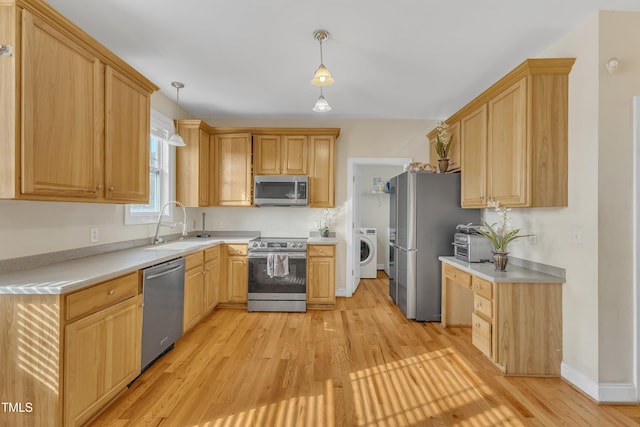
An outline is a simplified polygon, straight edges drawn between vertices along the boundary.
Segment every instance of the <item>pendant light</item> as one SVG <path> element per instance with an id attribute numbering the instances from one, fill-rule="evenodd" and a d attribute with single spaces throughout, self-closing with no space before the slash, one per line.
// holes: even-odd
<path id="1" fill-rule="evenodd" d="M 169 138 L 168 143 L 170 145 L 181 147 L 186 145 L 182 137 L 178 133 L 176 128 L 176 132 Z M 184 87 L 184 84 L 180 82 L 172 82 L 171 85 L 175 88 L 177 93 L 176 96 L 176 113 L 175 115 L 177 118 L 177 114 L 179 106 L 179 90 Z"/>
<path id="2" fill-rule="evenodd" d="M 323 95 L 322 91 L 322 87 L 320 87 L 321 94 L 320 96 L 316 102 L 312 110 L 315 112 L 327 112 L 331 110 L 332 108 L 326 100 Z"/>
<path id="3" fill-rule="evenodd" d="M 325 30 L 316 30 L 313 34 L 314 38 L 319 41 L 320 45 L 320 65 L 316 71 L 311 81 L 312 85 L 321 87 L 326 86 L 333 84 L 335 80 L 331 75 L 327 68 L 323 65 L 323 55 L 322 46 L 322 42 L 329 39 L 329 33 Z"/>

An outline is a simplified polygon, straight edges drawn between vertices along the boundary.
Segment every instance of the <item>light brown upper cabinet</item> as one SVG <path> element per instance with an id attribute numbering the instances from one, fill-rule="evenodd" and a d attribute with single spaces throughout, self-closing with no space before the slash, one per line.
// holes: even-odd
<path id="1" fill-rule="evenodd" d="M 576 58 L 543 58 L 526 60 L 521 64 L 448 119 L 447 123 L 460 121 L 460 129 L 462 188 L 462 207 L 481 208 L 486 207 L 489 200 L 499 201 L 503 206 L 520 207 L 557 207 L 568 206 L 568 75 Z"/>
<path id="2" fill-rule="evenodd" d="M 18 5 L 10 2 L 0 7 L 0 38 L 3 44 L 13 45 L 13 56 L 0 58 L 0 82 L 2 101 L 0 105 L 0 198 L 120 203 L 148 201 L 149 157 L 149 99 L 156 86 L 43 2 L 24 0 Z"/>
<path id="3" fill-rule="evenodd" d="M 254 164 L 254 175 L 307 175 L 307 137 L 303 135 L 253 135 Z"/>
<path id="4" fill-rule="evenodd" d="M 309 207 L 331 208 L 335 206 L 335 142 L 336 138 L 333 136 L 310 136 L 309 141 Z"/>
<path id="5" fill-rule="evenodd" d="M 187 146 L 176 148 L 176 198 L 187 206 L 192 207 L 200 207 L 211 206 L 215 204 L 215 183 L 216 159 L 215 138 L 211 134 L 213 130 L 204 122 L 200 120 L 181 120 L 176 122 L 178 132 Z"/>
<path id="6" fill-rule="evenodd" d="M 217 166 L 218 194 L 217 206 L 251 206 L 252 202 L 252 192 L 253 186 L 251 164 L 251 133 L 236 133 L 234 134 L 225 134 L 215 135 L 215 141 L 218 152 Z"/>

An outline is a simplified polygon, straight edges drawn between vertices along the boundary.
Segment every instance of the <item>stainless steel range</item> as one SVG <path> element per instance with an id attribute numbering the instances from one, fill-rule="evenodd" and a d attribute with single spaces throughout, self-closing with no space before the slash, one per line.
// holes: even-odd
<path id="1" fill-rule="evenodd" d="M 250 241 L 248 245 L 249 270 L 248 287 L 248 311 L 306 312 L 306 238 L 268 238 L 262 237 Z"/>

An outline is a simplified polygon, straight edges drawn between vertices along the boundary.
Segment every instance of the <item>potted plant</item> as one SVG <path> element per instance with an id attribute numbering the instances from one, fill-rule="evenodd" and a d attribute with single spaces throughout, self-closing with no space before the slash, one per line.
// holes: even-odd
<path id="1" fill-rule="evenodd" d="M 512 229 L 508 213 L 511 209 L 500 207 L 500 203 L 496 201 L 489 201 L 488 206 L 494 208 L 500 219 L 499 224 L 489 225 L 486 221 L 482 220 L 484 228 L 477 229 L 479 233 L 490 241 L 493 247 L 493 259 L 496 271 L 505 271 L 508 261 L 508 255 L 507 248 L 510 243 L 518 238 L 530 236 L 530 234 L 524 235 L 519 234 L 521 229 Z"/>
<path id="2" fill-rule="evenodd" d="M 448 155 L 451 147 L 452 135 L 448 135 L 447 129 L 449 125 L 443 121 L 439 121 L 436 127 L 437 131 L 435 143 L 435 149 L 438 156 L 438 168 L 441 173 L 446 173 L 448 169 L 449 165 L 449 160 Z"/>
<path id="3" fill-rule="evenodd" d="M 330 221 L 331 210 L 327 208 L 323 209 L 322 217 L 320 223 L 320 228 L 319 230 L 321 234 L 321 237 L 328 237 L 329 233 L 329 229 Z"/>

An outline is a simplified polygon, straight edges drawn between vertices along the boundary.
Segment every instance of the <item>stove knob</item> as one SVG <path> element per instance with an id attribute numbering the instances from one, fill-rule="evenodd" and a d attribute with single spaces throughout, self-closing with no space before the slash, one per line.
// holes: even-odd
<path id="1" fill-rule="evenodd" d="M 267 246 L 266 242 L 260 242 L 260 247 L 262 248 L 266 248 Z"/>

